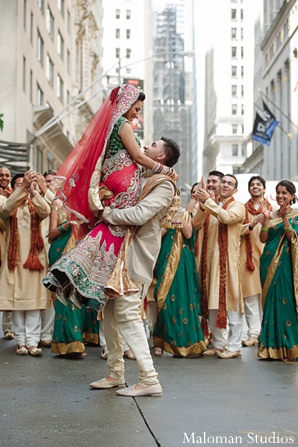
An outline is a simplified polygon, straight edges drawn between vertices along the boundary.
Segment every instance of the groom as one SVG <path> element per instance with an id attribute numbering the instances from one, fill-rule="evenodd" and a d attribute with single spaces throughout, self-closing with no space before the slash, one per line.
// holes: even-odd
<path id="1" fill-rule="evenodd" d="M 109 223 L 113 225 L 139 226 L 132 239 L 128 253 L 128 265 L 130 278 L 136 282 L 139 290 L 133 295 L 119 297 L 113 300 L 108 300 L 104 310 L 104 331 L 109 353 L 107 363 L 110 372 L 107 377 L 90 384 L 91 388 L 106 389 L 125 386 L 124 371 L 123 349 L 122 336 L 135 356 L 139 372 L 139 379 L 138 383 L 122 390 L 118 390 L 117 394 L 123 396 L 162 396 L 162 388 L 157 378 L 158 374 L 155 370 L 149 348 L 140 311 L 140 306 L 152 281 L 154 266 L 160 249 L 161 239 L 161 232 L 160 221 L 171 203 L 174 195 L 174 187 L 170 179 L 156 185 L 135 207 L 123 209 L 113 209 L 106 207 L 102 217 Z M 144 147 L 146 155 L 155 161 L 166 166 L 171 167 L 176 164 L 180 155 L 180 149 L 175 141 L 167 138 L 163 138 Z M 151 171 L 147 171 L 143 179 L 143 185 L 154 176 Z"/>

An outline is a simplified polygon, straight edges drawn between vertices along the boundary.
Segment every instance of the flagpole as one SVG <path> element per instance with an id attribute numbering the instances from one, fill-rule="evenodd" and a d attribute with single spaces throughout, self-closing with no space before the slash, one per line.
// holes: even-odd
<path id="1" fill-rule="evenodd" d="M 257 89 L 257 90 L 278 110 L 297 130 L 298 128 L 298 126 L 292 121 L 291 120 L 275 103 L 264 93 L 262 92 L 260 88 Z"/>

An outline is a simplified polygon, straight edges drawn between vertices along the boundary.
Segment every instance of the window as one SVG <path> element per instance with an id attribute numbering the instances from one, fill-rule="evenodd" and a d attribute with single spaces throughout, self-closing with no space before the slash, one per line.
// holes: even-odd
<path id="1" fill-rule="evenodd" d="M 242 123 L 241 128 L 241 133 L 244 134 L 244 126 Z"/>
<path id="2" fill-rule="evenodd" d="M 233 66 L 232 65 L 231 70 L 232 77 L 236 77 L 237 75 L 237 66 Z"/>
<path id="3" fill-rule="evenodd" d="M 116 9 L 115 15 L 116 19 L 120 19 L 120 9 Z"/>
<path id="4" fill-rule="evenodd" d="M 241 85 L 241 97 L 244 97 L 244 85 Z"/>
<path id="5" fill-rule="evenodd" d="M 38 5 L 42 13 L 44 13 L 44 0 L 38 0 Z"/>
<path id="6" fill-rule="evenodd" d="M 131 10 L 126 10 L 126 19 L 129 20 L 131 19 Z"/>
<path id="7" fill-rule="evenodd" d="M 234 20 L 237 18 L 237 10 L 235 9 L 231 9 L 231 19 Z"/>
<path id="8" fill-rule="evenodd" d="M 244 115 L 244 104 L 241 104 L 241 115 Z"/>
<path id="9" fill-rule="evenodd" d="M 33 73 L 31 69 L 30 71 L 30 78 L 29 93 L 30 101 L 32 104 L 33 98 Z"/>
<path id="10" fill-rule="evenodd" d="M 241 77 L 244 77 L 244 66 L 241 66 Z"/>
<path id="11" fill-rule="evenodd" d="M 243 40 L 244 36 L 243 28 L 242 27 L 240 31 L 241 33 L 241 40 Z"/>
<path id="12" fill-rule="evenodd" d="M 232 127 L 232 134 L 237 134 L 237 126 L 238 128 L 237 124 L 233 124 Z"/>
<path id="13" fill-rule="evenodd" d="M 27 58 L 23 57 L 23 90 L 26 94 L 26 59 Z"/>
<path id="14" fill-rule="evenodd" d="M 64 55 L 64 40 L 60 32 L 61 31 L 58 31 L 57 42 L 57 50 L 63 61 Z"/>
<path id="15" fill-rule="evenodd" d="M 23 24 L 25 31 L 26 29 L 26 25 L 27 9 L 27 0 L 24 0 L 23 18 Z"/>
<path id="16" fill-rule="evenodd" d="M 240 17 L 242 21 L 244 17 L 243 9 L 241 9 L 240 12 Z"/>
<path id="17" fill-rule="evenodd" d="M 238 145 L 236 144 L 232 144 L 232 156 L 238 156 Z M 237 133 L 236 131 L 235 133 Z"/>
<path id="18" fill-rule="evenodd" d="M 120 39 L 120 29 L 116 29 L 116 36 L 115 34 L 116 39 Z"/>
<path id="19" fill-rule="evenodd" d="M 37 57 L 43 67 L 44 59 L 44 55 L 43 57 L 44 49 L 44 43 L 38 29 L 37 34 Z"/>
<path id="20" fill-rule="evenodd" d="M 47 29 L 52 39 L 54 38 L 54 17 L 52 13 L 50 8 L 48 6 L 47 11 Z"/>
<path id="21" fill-rule="evenodd" d="M 126 29 L 126 39 L 130 39 L 131 37 L 131 30 L 130 29 Z"/>
<path id="22" fill-rule="evenodd" d="M 115 56 L 116 58 L 120 58 L 120 48 L 116 48 L 115 51 Z"/>
<path id="23" fill-rule="evenodd" d="M 38 83 L 37 84 L 37 90 L 36 105 L 38 106 L 43 105 L 44 100 L 44 96 L 43 92 L 40 87 Z"/>
<path id="24" fill-rule="evenodd" d="M 237 104 L 232 104 L 232 115 L 237 115 Z"/>
<path id="25" fill-rule="evenodd" d="M 47 59 L 46 74 L 47 79 L 52 86 L 53 86 L 54 78 L 54 65 L 49 55 L 47 55 Z"/>
<path id="26" fill-rule="evenodd" d="M 30 22 L 30 41 L 32 45 L 33 43 L 33 13 L 31 13 Z"/>
<path id="27" fill-rule="evenodd" d="M 65 1 L 63 0 L 58 0 L 58 9 L 60 10 L 62 17 L 64 17 L 64 13 Z"/>
<path id="28" fill-rule="evenodd" d="M 237 37 L 237 29 L 235 28 L 231 28 L 231 37 L 232 39 L 236 39 Z"/>
<path id="29" fill-rule="evenodd" d="M 70 94 L 69 90 L 67 90 L 67 94 L 66 103 L 69 104 L 70 102 Z"/>
<path id="30" fill-rule="evenodd" d="M 241 58 L 245 57 L 244 56 L 244 47 L 241 47 Z"/>
<path id="31" fill-rule="evenodd" d="M 131 56 L 131 49 L 126 49 L 126 58 L 130 58 Z"/>
<path id="32" fill-rule="evenodd" d="M 244 156 L 245 158 L 246 154 L 246 147 L 244 146 L 242 146 L 242 156 Z"/>
<path id="33" fill-rule="evenodd" d="M 61 101 L 62 103 L 63 101 L 63 90 L 64 84 L 63 86 L 63 81 L 59 74 L 57 76 L 57 96 Z"/>
<path id="34" fill-rule="evenodd" d="M 232 47 L 231 50 L 231 54 L 232 58 L 233 58 L 237 57 L 237 47 Z"/>
<path id="35" fill-rule="evenodd" d="M 237 85 L 232 85 L 232 96 L 235 97 L 237 96 Z"/>

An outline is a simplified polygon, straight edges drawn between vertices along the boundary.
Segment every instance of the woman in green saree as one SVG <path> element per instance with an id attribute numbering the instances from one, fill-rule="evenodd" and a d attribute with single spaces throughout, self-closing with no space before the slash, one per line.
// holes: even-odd
<path id="1" fill-rule="evenodd" d="M 199 316 L 200 312 L 200 288 L 194 252 L 194 238 L 191 219 L 192 219 L 192 212 L 183 210 L 181 228 L 171 229 L 164 234 L 160 252 L 155 269 L 155 276 L 157 280 L 154 292 L 154 296 L 157 302 L 157 317 L 153 332 L 154 350 L 156 355 L 162 355 L 163 350 L 172 354 L 176 357 L 183 357 L 199 355 L 206 349 Z"/>
<path id="2" fill-rule="evenodd" d="M 79 310 L 70 300 L 65 307 L 59 300 L 55 300 L 55 315 L 53 339 L 51 346 L 51 352 L 61 355 L 84 355 L 85 351 L 85 343 L 99 344 L 99 323 L 97 320 L 97 312 L 84 306 Z M 49 262 L 51 266 L 63 255 L 76 246 L 68 214 L 59 201 L 56 207 L 52 207 L 50 222 L 49 239 L 51 243 L 49 254 Z"/>
<path id="3" fill-rule="evenodd" d="M 298 212 L 290 207 L 296 200 L 296 189 L 294 184 L 287 180 L 281 180 L 276 187 L 276 199 L 280 209 L 271 213 L 264 207 L 262 211 L 264 215 L 264 221 L 260 236 L 260 240 L 266 244 L 260 262 L 260 270 L 262 286 L 262 299 L 264 312 L 259 340 L 258 357 L 265 359 L 273 359 L 287 361 L 293 361 L 298 360 L 298 316 L 297 312 L 298 300 L 298 245 L 297 241 L 298 227 Z"/>

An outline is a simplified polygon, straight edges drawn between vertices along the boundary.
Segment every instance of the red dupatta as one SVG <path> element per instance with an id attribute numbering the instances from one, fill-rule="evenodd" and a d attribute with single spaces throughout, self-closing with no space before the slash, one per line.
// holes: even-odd
<path id="1" fill-rule="evenodd" d="M 57 173 L 57 177 L 63 179 L 59 197 L 63 199 L 64 207 L 71 213 L 73 223 L 80 223 L 80 225 L 73 224 L 73 230 L 76 240 L 80 239 L 88 233 L 95 223 L 97 219 L 90 207 L 88 199 L 88 194 L 91 178 L 99 158 L 104 156 L 106 149 L 106 145 L 115 124 L 121 116 L 129 110 L 131 105 L 135 103 L 139 96 L 140 92 L 137 88 L 131 85 L 125 85 L 117 87 L 113 90 L 101 106 L 95 115 L 81 138 L 60 168 Z"/>

